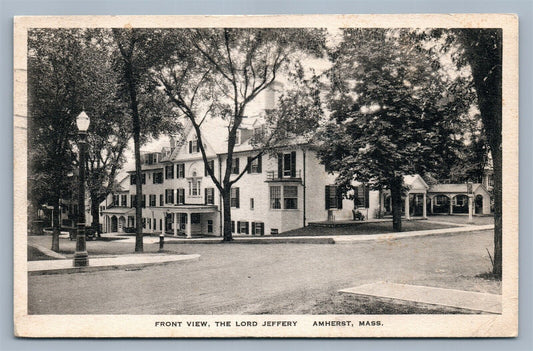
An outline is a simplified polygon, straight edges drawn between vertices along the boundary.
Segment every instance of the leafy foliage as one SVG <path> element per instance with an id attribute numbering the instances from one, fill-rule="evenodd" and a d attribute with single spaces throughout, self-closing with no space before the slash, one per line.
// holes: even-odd
<path id="1" fill-rule="evenodd" d="M 401 228 L 399 213 L 402 179 L 402 175 L 432 172 L 442 173 L 446 171 L 445 167 L 455 159 L 457 150 L 464 146 L 461 135 L 473 96 L 469 77 L 450 74 L 450 67 L 443 67 L 441 58 L 432 51 L 426 49 L 415 33 L 405 30 L 367 29 L 346 29 L 344 33 L 344 40 L 332 56 L 334 65 L 330 73 L 333 88 L 331 94 L 331 121 L 324 126 L 322 134 L 323 145 L 319 153 L 328 170 L 338 172 L 338 184 L 348 191 L 354 179 L 365 182 L 375 189 L 388 188 L 392 190 L 395 226 Z"/>

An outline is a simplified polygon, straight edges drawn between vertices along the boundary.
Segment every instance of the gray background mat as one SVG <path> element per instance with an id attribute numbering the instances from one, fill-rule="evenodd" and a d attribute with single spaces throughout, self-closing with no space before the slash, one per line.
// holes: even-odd
<path id="1" fill-rule="evenodd" d="M 0 189 L 1 222 L 4 226 L 3 240 L 0 245 L 1 279 L 3 286 L 0 293 L 0 303 L 2 314 L 0 318 L 0 350 L 113 350 L 117 348 L 132 350 L 143 350 L 147 348 L 193 350 L 269 350 L 279 348 L 310 350 L 333 348 L 337 350 L 359 349 L 396 350 L 444 350 L 452 348 L 484 350 L 533 350 L 533 338 L 531 290 L 533 258 L 531 254 L 533 247 L 532 205 L 530 200 L 533 196 L 532 187 L 529 181 L 532 177 L 533 121 L 533 113 L 531 105 L 533 73 L 531 66 L 533 22 L 533 0 L 510 0 L 506 1 L 478 0 L 469 1 L 461 0 L 363 0 L 296 1 L 286 0 L 203 0 L 189 1 L 155 0 L 151 1 L 129 0 L 96 0 L 92 1 L 62 0 L 49 1 L 27 0 L 0 0 L 1 37 L 0 44 L 2 51 L 0 66 L 3 78 L 0 83 L 1 97 L 0 161 L 4 166 L 0 174 L 3 185 Z M 515 339 L 472 339 L 390 340 L 202 340 L 57 340 L 17 339 L 13 337 L 13 272 L 12 268 L 13 256 L 13 209 L 13 110 L 13 15 L 126 15 L 265 14 L 338 14 L 342 13 L 364 14 L 369 13 L 515 13 L 519 15 L 520 25 L 520 138 L 520 213 L 520 296 L 519 337 Z"/>

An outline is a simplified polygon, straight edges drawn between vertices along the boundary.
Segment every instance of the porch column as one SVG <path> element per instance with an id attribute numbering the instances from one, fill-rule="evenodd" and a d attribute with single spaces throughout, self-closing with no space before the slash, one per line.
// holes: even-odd
<path id="1" fill-rule="evenodd" d="M 453 214 L 453 198 L 451 195 L 449 198 L 449 213 L 450 215 Z"/>
<path id="2" fill-rule="evenodd" d="M 423 193 L 423 218 L 426 219 L 427 217 L 427 202 L 426 193 Z"/>
<path id="3" fill-rule="evenodd" d="M 434 201 L 435 197 L 430 197 L 430 213 L 433 214 L 434 212 Z"/>
<path id="4" fill-rule="evenodd" d="M 405 218 L 408 220 L 410 220 L 410 214 L 409 203 L 410 198 L 409 194 L 406 194 L 405 201 Z"/>
<path id="5" fill-rule="evenodd" d="M 173 235 L 176 236 L 178 236 L 178 213 L 173 213 L 172 217 L 173 219 L 173 227 L 174 231 Z"/>
<path id="6" fill-rule="evenodd" d="M 186 214 L 187 221 L 186 222 L 186 234 L 187 238 L 191 238 L 192 237 L 191 228 L 191 214 Z"/>

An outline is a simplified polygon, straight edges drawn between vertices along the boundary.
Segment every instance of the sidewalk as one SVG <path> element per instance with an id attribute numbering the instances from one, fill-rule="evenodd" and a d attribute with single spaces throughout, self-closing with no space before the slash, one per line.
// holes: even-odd
<path id="1" fill-rule="evenodd" d="M 68 273 L 73 273 L 99 271 L 116 269 L 133 268 L 140 268 L 151 265 L 163 264 L 177 262 L 182 262 L 199 259 L 200 255 L 196 254 L 188 255 L 173 255 L 161 253 L 162 254 L 137 254 L 123 255 L 112 257 L 89 257 L 89 266 L 81 267 L 73 267 L 73 259 L 51 260 L 27 261 L 29 275 Z"/>
<path id="2" fill-rule="evenodd" d="M 380 282 L 340 290 L 339 292 L 352 294 L 407 301 L 418 303 L 444 306 L 494 314 L 498 314 L 502 313 L 502 306 L 501 295 L 477 292 L 422 286 Z"/>

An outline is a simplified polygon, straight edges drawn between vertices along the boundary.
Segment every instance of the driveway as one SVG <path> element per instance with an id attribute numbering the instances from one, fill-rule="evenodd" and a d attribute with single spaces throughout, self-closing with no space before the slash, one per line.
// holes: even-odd
<path id="1" fill-rule="evenodd" d="M 317 296 L 338 289 L 379 281 L 384 281 L 496 293 L 500 293 L 500 283 L 475 277 L 490 270 L 490 261 L 486 249 L 492 250 L 492 230 L 448 235 L 410 238 L 383 242 L 363 242 L 350 245 L 280 244 L 259 245 L 247 244 L 183 244 L 165 245 L 166 249 L 188 254 L 201 254 L 200 261 L 146 267 L 140 270 L 122 270 L 88 273 L 29 276 L 29 314 L 204 314 L 259 313 L 274 310 L 288 314 L 301 310 L 303 306 L 313 304 Z M 147 251 L 155 250 L 156 244 L 146 245 Z M 125 245 L 117 243 L 106 243 L 110 245 Z"/>

